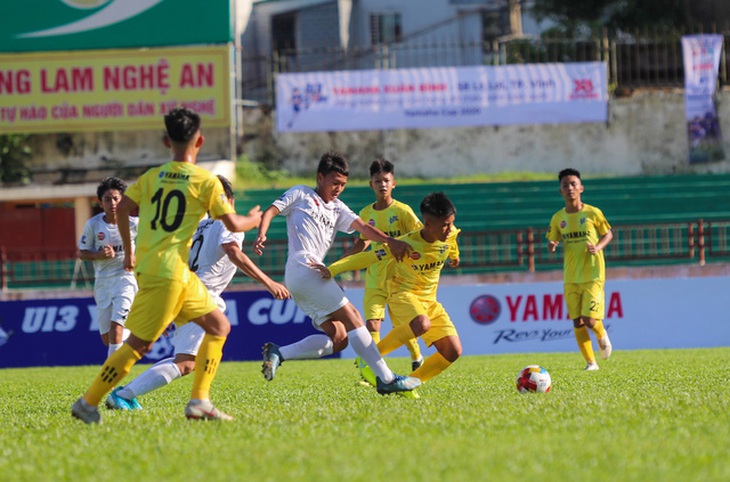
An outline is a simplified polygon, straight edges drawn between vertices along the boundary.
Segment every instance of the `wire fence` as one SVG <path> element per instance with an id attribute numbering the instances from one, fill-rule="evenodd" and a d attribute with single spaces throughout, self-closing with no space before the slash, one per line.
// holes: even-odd
<path id="1" fill-rule="evenodd" d="M 247 103 L 275 105 L 275 77 L 277 73 L 347 70 L 466 66 L 595 61 L 606 62 L 611 90 L 614 95 L 622 95 L 636 88 L 682 88 L 684 84 L 684 72 L 681 44 L 682 35 L 698 32 L 671 29 L 662 30 L 626 32 L 610 36 L 605 32 L 601 35 L 578 39 L 556 36 L 544 36 L 540 38 L 512 38 L 492 41 L 468 40 L 438 42 L 412 39 L 403 43 L 344 49 L 337 47 L 306 49 L 281 49 L 269 55 L 253 55 L 244 51 L 242 61 L 242 96 Z M 727 85 L 730 74 L 730 25 L 720 32 L 725 37 L 719 74 L 719 86 Z"/>

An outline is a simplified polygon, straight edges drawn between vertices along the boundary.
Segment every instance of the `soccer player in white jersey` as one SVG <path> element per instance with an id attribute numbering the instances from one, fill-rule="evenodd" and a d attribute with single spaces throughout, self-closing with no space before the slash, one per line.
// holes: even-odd
<path id="1" fill-rule="evenodd" d="M 357 354 L 372 368 L 377 378 L 376 385 L 378 393 L 384 394 L 414 390 L 421 384 L 419 379 L 394 375 L 381 356 L 359 313 L 334 280 L 321 278 L 318 273 L 309 267 L 309 263 L 322 263 L 333 242 L 338 231 L 350 233 L 357 230 L 369 239 L 381 243 L 387 243 L 398 260 L 408 254 L 409 246 L 368 225 L 338 198 L 344 189 L 349 176 L 349 166 L 343 154 L 330 151 L 323 155 L 317 168 L 317 184 L 315 189 L 300 185 L 287 190 L 263 214 L 254 250 L 262 255 L 272 217 L 281 214 L 287 218 L 288 255 L 285 273 L 285 283 L 297 305 L 312 319 L 313 326 L 324 334 L 312 335 L 292 344 L 280 347 L 273 343 L 266 343 L 263 348 L 263 376 L 270 381 L 274 378 L 276 370 L 284 360 L 318 358 L 342 351 L 349 343 Z"/>
<path id="2" fill-rule="evenodd" d="M 208 218 L 201 221 L 194 235 L 190 252 L 189 264 L 191 271 L 195 272 L 213 297 L 221 311 L 225 311 L 226 304 L 220 295 L 230 283 L 238 268 L 264 286 L 275 298 L 280 300 L 289 298 L 289 292 L 283 284 L 274 281 L 257 267 L 241 249 L 244 233 L 231 233 L 221 221 Z M 125 386 L 113 390 L 107 399 L 106 404 L 109 409 L 134 410 L 141 409 L 137 397 L 164 386 L 181 377 L 193 372 L 195 368 L 195 359 L 206 331 L 195 323 L 188 323 L 176 328 L 172 340 L 172 344 L 175 350 L 174 356 L 159 361 Z M 226 177 L 218 175 L 229 202 L 234 205 L 234 195 L 231 183 Z"/>
<path id="3" fill-rule="evenodd" d="M 78 256 L 81 260 L 93 262 L 95 275 L 94 296 L 97 307 L 98 326 L 102 341 L 108 348 L 107 357 L 120 348 L 123 342 L 124 326 L 133 300 L 138 288 L 134 274 L 124 269 L 124 253 L 121 239 L 117 225 L 116 211 L 127 187 L 125 182 L 117 178 L 110 177 L 103 180 L 97 188 L 97 197 L 104 211 L 92 217 L 86 222 L 82 236 L 78 244 Z M 130 216 L 130 228 L 133 240 L 136 235 L 138 219 Z"/>

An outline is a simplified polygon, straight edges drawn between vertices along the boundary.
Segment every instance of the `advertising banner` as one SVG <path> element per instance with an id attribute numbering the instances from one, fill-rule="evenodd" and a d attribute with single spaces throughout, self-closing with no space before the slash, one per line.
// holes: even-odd
<path id="1" fill-rule="evenodd" d="M 201 115 L 205 126 L 224 127 L 231 124 L 231 87 L 229 71 L 231 54 L 229 45 L 212 47 L 41 53 L 0 55 L 0 133 L 27 133 L 162 129 L 162 116 L 173 108 L 181 106 L 190 107 Z"/>
<path id="2" fill-rule="evenodd" d="M 205 44 L 224 44 L 232 41 L 232 0 L 219 0 L 202 2 L 198 0 L 24 0 L 3 3 L 0 18 L 0 52 L 17 52 L 129 48 Z"/>
<path id="3" fill-rule="evenodd" d="M 689 163 L 716 161 L 724 159 L 725 155 L 719 121 L 714 99 L 723 44 L 723 35 L 692 35 L 682 37 L 683 62 L 685 75 L 685 101 L 686 121 L 689 146 Z"/>
<path id="4" fill-rule="evenodd" d="M 277 127 L 280 132 L 336 131 L 394 129 L 413 129 L 447 127 L 525 124 L 603 122 L 607 121 L 607 86 L 606 65 L 601 62 L 538 64 L 499 66 L 456 67 L 293 73 L 282 73 L 277 76 Z"/>
<path id="5" fill-rule="evenodd" d="M 717 321 L 726 319 L 725 298 L 729 279 L 720 277 L 665 279 L 609 280 L 606 284 L 606 309 L 604 323 L 612 341 L 616 357 L 620 357 L 620 350 L 698 348 L 730 346 L 730 325 Z M 443 285 L 438 295 L 458 330 L 463 346 L 463 355 L 480 355 L 516 353 L 576 352 L 577 364 L 580 360 L 573 331 L 564 303 L 562 282 Z M 101 364 L 107 354 L 99 336 L 93 298 L 68 299 L 32 300 L 0 302 L 0 367 L 55 366 Z M 224 361 L 261 360 L 261 346 L 269 340 L 284 346 L 317 332 L 293 300 L 275 300 L 266 291 L 223 292 L 232 329 L 224 350 Z M 162 337 L 141 363 L 152 363 L 173 354 L 169 338 Z M 362 313 L 363 288 L 345 290 L 348 297 Z M 386 335 L 393 325 L 389 318 L 382 324 L 382 336 Z M 348 348 L 340 354 L 344 358 L 355 358 L 355 352 Z M 401 348 L 391 355 L 408 357 L 407 349 Z M 420 341 L 425 356 L 435 352 Z"/>
<path id="6" fill-rule="evenodd" d="M 61 299 L 0 302 L 0 368 L 13 367 L 48 366 L 101 365 L 106 357 L 107 350 L 101 342 L 96 315 L 96 307 L 93 298 Z M 267 291 L 247 291 L 243 292 L 227 292 L 222 295 L 227 304 L 227 314 L 233 326 L 224 349 L 223 361 L 261 360 L 261 346 L 266 342 L 272 341 L 278 344 L 288 344 L 317 332 L 311 325 L 311 321 L 296 305 L 293 300 L 275 300 Z M 152 363 L 172 355 L 173 349 L 169 337 L 162 336 L 155 344 L 151 352 L 142 359 L 140 363 Z"/>
<path id="7" fill-rule="evenodd" d="M 730 346 L 730 324 L 717 322 L 727 318 L 724 302 L 730 278 L 704 277 L 700 278 L 607 280 L 604 324 L 610 336 L 616 357 L 620 350 L 683 348 L 697 348 Z M 572 352 L 580 359 L 573 331 L 573 322 L 569 320 L 563 296 L 563 282 L 469 285 L 447 285 L 439 288 L 438 298 L 447 310 L 459 333 L 465 355 L 516 353 Z M 358 308 L 362 309 L 362 290 L 348 290 L 348 296 Z M 392 324 L 389 320 L 382 324 L 382 337 L 390 328 Z M 401 347 L 395 355 L 408 357 L 408 352 Z M 355 357 L 349 348 L 342 357 Z M 594 350 L 598 348 L 593 335 Z M 423 353 L 433 353 L 432 348 Z"/>

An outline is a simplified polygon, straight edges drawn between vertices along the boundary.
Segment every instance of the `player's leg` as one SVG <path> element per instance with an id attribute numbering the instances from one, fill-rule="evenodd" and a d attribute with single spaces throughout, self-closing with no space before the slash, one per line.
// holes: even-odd
<path id="1" fill-rule="evenodd" d="M 605 293 L 603 281 L 595 281 L 590 283 L 586 283 L 584 287 L 582 303 L 582 316 L 584 324 L 595 333 L 602 359 L 609 359 L 612 353 L 612 345 L 602 321 L 605 311 Z"/>
<path id="2" fill-rule="evenodd" d="M 459 336 L 448 336 L 440 339 L 433 343 L 437 351 L 428 357 L 421 366 L 411 373 L 411 376 L 418 378 L 423 382 L 430 380 L 441 373 L 453 364 L 462 355 L 462 348 Z"/>
<path id="3" fill-rule="evenodd" d="M 175 352 L 175 356 L 161 360 L 153 365 L 125 386 L 112 391 L 107 400 L 107 407 L 125 410 L 129 409 L 134 410 L 142 408 L 136 398 L 169 384 L 173 381 L 194 371 L 196 356 L 205 334 L 204 330 L 195 323 L 185 323 L 178 327 L 175 331 L 171 341 Z"/>
<path id="4" fill-rule="evenodd" d="M 385 316 L 385 308 L 388 295 L 386 290 L 378 288 L 366 288 L 363 300 L 363 312 L 366 322 L 366 326 L 373 339 L 377 344 L 380 340 L 380 334 L 382 321 Z"/>
<path id="5" fill-rule="evenodd" d="M 117 321 L 110 321 L 110 329 L 108 333 L 108 351 L 107 356 L 109 356 L 120 348 L 123 344 L 124 326 L 123 324 Z"/>
<path id="6" fill-rule="evenodd" d="M 350 345 L 358 356 L 371 368 L 376 377 L 376 386 L 379 393 L 383 394 L 414 390 L 420 385 L 420 381 L 411 377 L 405 377 L 394 374 L 380 354 L 378 346 L 373 340 L 363 322 L 359 312 L 348 300 L 346 305 L 337 310 L 330 315 L 331 319 L 340 320 L 347 331 L 347 337 Z"/>
<path id="7" fill-rule="evenodd" d="M 99 329 L 100 336 L 103 343 L 105 347 L 109 348 L 109 332 L 111 328 L 111 322 L 112 306 L 110 303 L 108 306 L 102 307 L 97 304 L 97 321 Z M 112 353 L 108 352 L 107 357 Z"/>
<path id="8" fill-rule="evenodd" d="M 124 340 L 124 333 L 126 321 L 128 315 L 135 295 L 137 291 L 136 281 L 132 278 L 123 277 L 113 284 L 113 288 L 110 319 L 108 356 L 120 348 Z"/>
<path id="9" fill-rule="evenodd" d="M 380 334 L 382 319 L 371 319 L 366 319 L 366 326 L 374 341 L 377 343 L 380 341 Z"/>
<path id="10" fill-rule="evenodd" d="M 410 340 L 422 335 L 430 329 L 431 325 L 431 321 L 428 316 L 426 308 L 418 297 L 410 293 L 395 294 L 390 297 L 388 306 L 394 327 L 378 345 L 381 354 L 386 355 L 404 345 Z"/>
<path id="11" fill-rule="evenodd" d="M 131 367 L 147 353 L 180 308 L 181 295 L 183 286 L 180 282 L 151 276 L 141 275 L 139 280 L 141 288 L 131 309 L 127 324 L 132 333 L 122 347 L 107 358 L 98 375 L 81 398 L 73 405 L 72 414 L 87 423 L 97 423 L 101 420 L 96 409 L 104 396 L 122 379 L 131 371 Z"/>
<path id="12" fill-rule="evenodd" d="M 286 360 L 320 358 L 342 350 L 347 346 L 347 335 L 343 325 L 339 323 L 325 323 L 330 320 L 327 315 L 347 302 L 342 291 L 333 280 L 324 280 L 315 272 L 307 267 L 297 267 L 287 266 L 285 283 L 293 299 L 299 308 L 311 318 L 313 327 L 324 333 L 308 336 L 294 343 L 283 346 L 270 342 L 265 343 L 262 349 L 263 362 L 262 367 L 262 374 L 267 381 L 271 381 L 275 377 L 277 368 Z"/>
<path id="13" fill-rule="evenodd" d="M 410 354 L 411 358 L 411 366 L 412 370 L 416 370 L 418 368 L 423 364 L 424 360 L 423 356 L 422 356 L 417 336 L 406 341 L 405 345 Z M 394 328 L 398 322 L 393 316 L 392 311 L 390 315 Z"/>
<path id="14" fill-rule="evenodd" d="M 205 333 L 197 355 L 191 398 L 185 410 L 186 416 L 190 419 L 225 420 L 232 420 L 232 417 L 218 410 L 210 401 L 210 388 L 215 377 L 222 357 L 223 347 L 230 331 L 230 322 L 223 312 L 219 309 L 215 301 L 198 277 L 194 276 L 187 281 L 186 299 L 177 321 L 184 319 L 190 319 L 204 329 Z"/>
<path id="15" fill-rule="evenodd" d="M 583 321 L 581 314 L 583 305 L 582 300 L 583 291 L 581 284 L 565 284 L 564 291 L 565 299 L 569 317 L 573 320 L 574 328 L 574 333 L 579 350 L 586 363 L 585 371 L 592 371 L 598 369 L 588 329 Z"/>
<path id="16" fill-rule="evenodd" d="M 425 306 L 430 323 L 430 328 L 421 336 L 425 343 L 436 348 L 436 352 L 428 357 L 423 364 L 412 372 L 410 376 L 418 378 L 423 382 L 431 379 L 443 372 L 462 355 L 462 345 L 456 329 L 448 314 L 440 303 L 434 300 Z"/>

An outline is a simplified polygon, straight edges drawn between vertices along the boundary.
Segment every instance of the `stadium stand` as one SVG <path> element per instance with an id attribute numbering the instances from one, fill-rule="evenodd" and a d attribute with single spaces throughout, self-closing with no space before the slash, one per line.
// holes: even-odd
<path id="1" fill-rule="evenodd" d="M 585 176 L 583 201 L 599 207 L 613 225 L 622 225 L 663 222 L 680 223 L 702 220 L 730 220 L 730 174 L 715 175 L 690 175 L 596 178 Z M 465 231 L 541 228 L 547 226 L 553 213 L 564 205 L 558 191 L 558 185 L 556 181 L 539 181 L 484 183 L 399 185 L 393 197 L 412 206 L 417 213 L 422 198 L 431 191 L 444 191 L 458 208 L 457 225 Z M 257 203 L 264 209 L 284 190 L 253 190 L 237 193 L 236 209 L 243 213 Z M 340 198 L 356 212 L 368 203 L 373 202 L 373 193 L 368 186 L 349 186 Z M 270 239 L 285 239 L 286 233 L 283 218 L 273 221 L 269 234 Z"/>
<path id="2" fill-rule="evenodd" d="M 624 266 L 695 263 L 730 261 L 730 174 L 691 175 L 595 178 L 585 175 L 583 201 L 601 208 L 614 228 L 614 239 L 607 249 L 607 262 L 614 266 Z M 545 230 L 553 213 L 563 207 L 556 180 L 545 181 L 448 184 L 399 184 L 395 192 L 396 198 L 411 205 L 417 213 L 421 199 L 430 192 L 443 191 L 453 200 L 458 209 L 457 224 L 463 231 L 461 239 L 462 265 L 459 269 L 445 271 L 450 275 L 496 272 L 558 269 L 562 261 L 561 253 L 549 254 L 544 248 Z M 8 288 L 88 286 L 92 269 L 76 261 L 71 254 L 60 256 L 46 249 L 34 251 L 33 255 L 0 249 L 0 284 Z M 284 217 L 278 216 L 272 221 L 267 248 L 263 257 L 251 254 L 250 247 L 256 232 L 249 233 L 243 247 L 263 270 L 277 279 L 282 279 L 286 258 L 286 230 Z M 264 209 L 284 191 L 280 188 L 236 192 L 236 210 L 243 213 L 258 203 Z M 341 198 L 356 212 L 374 199 L 369 186 L 348 186 Z M 326 261 L 337 259 L 350 245 L 352 237 L 341 234 Z M 234 279 L 234 283 L 251 283 L 241 272 Z"/>

